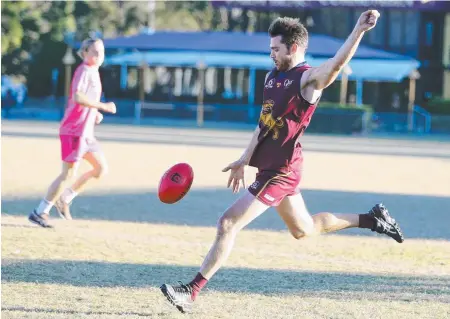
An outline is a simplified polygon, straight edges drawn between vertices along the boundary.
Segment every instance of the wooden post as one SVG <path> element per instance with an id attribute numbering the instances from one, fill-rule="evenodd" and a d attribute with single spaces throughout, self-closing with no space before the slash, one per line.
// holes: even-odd
<path id="1" fill-rule="evenodd" d="M 140 74 L 139 83 L 139 99 L 141 107 L 142 108 L 144 104 L 145 96 L 144 84 L 145 78 L 145 69 L 147 66 L 146 62 L 144 60 L 141 62 L 139 76 Z"/>
<path id="2" fill-rule="evenodd" d="M 61 117 L 63 117 L 68 100 L 70 92 L 70 85 L 71 79 L 72 65 L 76 62 L 75 58 L 72 53 L 72 48 L 69 46 L 67 49 L 62 61 L 65 66 L 65 86 L 64 90 L 65 94 L 65 101 L 64 105 L 62 105 L 60 109 L 60 113 Z"/>
<path id="3" fill-rule="evenodd" d="M 203 61 L 200 61 L 197 65 L 197 67 L 199 71 L 198 77 L 199 81 L 199 91 L 197 99 L 197 124 L 199 127 L 203 126 L 204 120 L 204 98 L 205 76 L 205 70 L 206 66 Z"/>
<path id="4" fill-rule="evenodd" d="M 71 47 L 67 47 L 67 49 L 62 61 L 65 66 L 65 95 L 66 99 L 67 99 L 70 93 L 70 89 L 71 73 L 72 65 L 76 62 L 74 56 L 73 56 Z"/>
<path id="5" fill-rule="evenodd" d="M 255 97 L 256 77 L 256 69 L 254 68 L 250 68 L 249 76 L 249 80 L 248 85 L 249 83 L 248 92 L 248 118 L 249 122 L 254 121 L 255 114 L 256 112 L 256 108 L 254 104 L 255 102 Z"/>
<path id="6" fill-rule="evenodd" d="M 412 132 L 414 128 L 414 106 L 416 91 L 416 80 L 420 78 L 420 73 L 416 70 L 414 70 L 410 73 L 409 78 L 409 86 L 408 107 L 408 132 Z"/>
<path id="7" fill-rule="evenodd" d="M 70 89 L 71 73 L 71 66 L 70 64 L 66 64 L 65 67 L 65 96 L 66 100 L 67 100 L 70 93 Z"/>
<path id="8" fill-rule="evenodd" d="M 349 76 L 352 72 L 351 68 L 347 65 L 343 68 L 341 78 L 340 101 L 340 104 L 346 104 L 346 100 L 348 84 L 348 74 Z"/>

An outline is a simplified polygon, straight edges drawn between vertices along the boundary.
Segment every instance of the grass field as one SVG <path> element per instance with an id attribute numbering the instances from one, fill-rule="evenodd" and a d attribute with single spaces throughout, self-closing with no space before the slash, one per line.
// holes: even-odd
<path id="1" fill-rule="evenodd" d="M 60 171 L 59 146 L 56 123 L 2 122 L 2 318 L 181 318 L 450 318 L 450 142 L 358 138 L 354 137 L 305 136 L 306 171 L 302 183 L 306 202 L 311 211 L 364 212 L 377 202 L 383 201 L 401 225 L 407 238 L 404 244 L 361 230 L 349 230 L 337 235 L 329 235 L 297 241 L 291 237 L 274 210 L 270 210 L 239 234 L 235 248 L 227 264 L 208 285 L 198 300 L 192 314 L 182 315 L 169 305 L 157 288 L 163 283 L 190 280 L 205 256 L 215 235 L 214 225 L 221 213 L 237 197 L 224 187 L 227 177 L 220 169 L 239 156 L 251 132 L 102 125 L 97 133 L 110 164 L 110 173 L 102 180 L 94 182 L 72 205 L 74 221 L 62 221 L 53 213 L 54 230 L 36 228 L 25 217 L 39 201 L 51 181 Z M 195 174 L 194 184 L 186 198 L 174 205 L 164 205 L 157 200 L 156 190 L 160 176 L 171 164 L 184 161 L 192 164 Z M 247 184 L 251 182 L 255 170 L 247 169 Z"/>

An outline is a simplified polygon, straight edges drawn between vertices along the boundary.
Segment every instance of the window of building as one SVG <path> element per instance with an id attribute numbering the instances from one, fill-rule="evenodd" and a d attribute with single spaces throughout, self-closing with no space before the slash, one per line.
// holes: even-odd
<path id="1" fill-rule="evenodd" d="M 414 11 L 408 11 L 406 12 L 405 13 L 405 21 L 404 25 L 405 43 L 406 46 L 417 46 L 418 42 L 419 22 L 419 13 Z"/>
<path id="2" fill-rule="evenodd" d="M 320 22 L 322 30 L 322 32 L 328 35 L 333 35 L 333 29 L 334 29 L 332 16 L 333 18 L 333 12 L 331 8 L 323 8 L 321 11 L 320 18 Z"/>
<path id="3" fill-rule="evenodd" d="M 432 23 L 431 21 L 427 23 L 425 29 L 425 44 L 428 46 L 432 46 L 433 44 L 433 34 L 434 28 L 433 21 Z"/>
<path id="4" fill-rule="evenodd" d="M 378 21 L 376 27 L 371 30 L 368 34 L 369 41 L 368 39 L 368 41 L 370 45 L 378 46 L 382 47 L 385 43 L 386 20 L 386 19 L 379 19 Z M 381 18 L 382 17 L 384 16 L 384 12 L 380 11 Z"/>
<path id="5" fill-rule="evenodd" d="M 403 36 L 402 32 L 403 26 L 403 15 L 401 11 L 397 10 L 392 10 L 389 15 L 389 46 L 392 48 L 398 48 L 402 47 L 403 43 Z"/>
<path id="6" fill-rule="evenodd" d="M 351 11 L 349 9 L 345 8 L 334 8 L 332 11 L 332 20 L 331 20 L 333 28 L 333 36 L 337 37 L 338 38 L 347 38 L 350 32 L 348 20 L 352 17 L 350 15 Z"/>

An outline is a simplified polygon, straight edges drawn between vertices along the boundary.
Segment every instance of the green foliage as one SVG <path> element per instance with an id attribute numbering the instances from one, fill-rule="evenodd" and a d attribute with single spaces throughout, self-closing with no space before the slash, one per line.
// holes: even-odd
<path id="1" fill-rule="evenodd" d="M 2 1 L 2 35 L 1 39 L 2 51 L 2 74 L 19 75 L 23 78 L 28 79 L 29 93 L 46 95 L 50 94 L 51 73 L 53 68 L 59 69 L 59 92 L 62 93 L 64 69 L 62 58 L 66 50 L 65 40 L 68 35 L 73 35 L 73 40 L 80 41 L 87 37 L 92 31 L 101 33 L 105 38 L 133 34 L 148 26 L 153 26 L 158 30 L 209 31 L 253 31 L 266 28 L 269 21 L 276 13 L 266 14 L 257 14 L 248 10 L 219 8 L 213 7 L 209 1 L 156 1 L 154 14 L 149 13 L 149 1 Z"/>
<path id="2" fill-rule="evenodd" d="M 22 43 L 23 34 L 24 32 L 22 27 L 20 23 L 17 19 L 13 19 L 9 22 L 2 20 L 2 35 L 1 39 L 2 47 L 2 54 L 13 50 L 20 47 Z M 7 29 L 3 34 L 4 27 L 3 29 L 3 24 L 7 25 Z"/>
<path id="3" fill-rule="evenodd" d="M 73 1 L 52 1 L 48 9 L 42 13 L 42 18 L 49 22 L 50 28 L 48 32 L 52 41 L 64 41 L 64 34 L 67 32 L 74 32 L 76 28 L 75 21 L 74 17 L 72 13 L 73 11 L 74 5 Z"/>
<path id="4" fill-rule="evenodd" d="M 165 5 L 165 11 L 169 14 L 177 13 L 191 20 L 194 20 L 200 30 L 210 29 L 210 23 L 212 16 L 212 10 L 208 1 L 174 1 L 172 2 L 167 2 Z"/>
<path id="5" fill-rule="evenodd" d="M 436 97 L 429 101 L 428 101 L 424 107 L 427 110 L 431 113 L 434 114 L 446 115 L 450 115 L 450 99 L 445 99 L 441 97 Z"/>
<path id="6" fill-rule="evenodd" d="M 2 30 L 1 40 L 2 46 L 2 74 L 14 74 L 18 75 L 27 73 L 27 64 L 23 62 L 30 61 L 31 56 L 35 51 L 39 43 L 36 41 L 43 31 L 43 26 L 41 22 L 41 17 L 40 12 L 34 9 L 38 6 L 34 3 L 28 2 L 5 2 L 1 2 L 2 8 L 2 22 L 1 20 Z"/>
<path id="7" fill-rule="evenodd" d="M 15 3 L 13 2 L 6 2 L 2 1 L 1 4 L 2 15 L 1 24 L 1 34 L 2 56 L 7 53 L 11 52 L 21 46 L 24 34 L 24 30 L 20 22 L 23 15 L 23 11 L 26 10 L 26 3 L 20 2 Z"/>
<path id="8" fill-rule="evenodd" d="M 99 32 L 105 37 L 134 34 L 147 25 L 153 25 L 159 30 L 180 30 L 195 31 L 206 30 L 243 31 L 254 30 L 257 17 L 247 10 L 235 9 L 229 12 L 224 8 L 214 8 L 209 1 L 156 1 L 155 13 L 153 17 L 148 10 L 148 1 L 47 1 L 43 2 L 21 1 L 2 1 L 2 8 L 2 74 L 21 74 L 28 78 L 30 66 L 35 63 L 41 64 L 46 58 L 52 60 L 44 65 L 62 68 L 61 62 L 63 51 L 59 49 L 53 52 L 48 48 L 52 48 L 59 42 L 64 43 L 65 37 L 68 33 L 73 33 L 75 41 L 80 41 L 88 36 L 92 31 Z M 40 72 L 40 76 L 47 77 L 51 75 L 51 70 L 45 69 L 43 65 L 37 65 L 32 69 Z"/>
<path id="9" fill-rule="evenodd" d="M 83 1 L 49 1 L 43 2 L 21 1 L 2 1 L 2 35 L 1 39 L 2 51 L 2 74 L 19 75 L 28 80 L 29 91 L 30 95 L 46 95 L 50 94 L 52 68 L 60 69 L 59 86 L 61 91 L 64 68 L 62 60 L 66 50 L 65 36 L 70 33 L 75 34 L 75 40 L 82 40 L 92 31 L 101 32 L 104 37 L 113 37 L 119 34 L 125 34 L 135 33 L 147 23 L 147 2 L 131 2 Z"/>

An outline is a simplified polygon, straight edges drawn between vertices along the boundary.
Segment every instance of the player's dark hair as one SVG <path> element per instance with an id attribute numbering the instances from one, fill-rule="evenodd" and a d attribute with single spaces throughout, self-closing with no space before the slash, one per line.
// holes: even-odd
<path id="1" fill-rule="evenodd" d="M 290 49 L 293 44 L 295 43 L 301 47 L 306 50 L 308 43 L 308 31 L 298 19 L 287 17 L 280 18 L 273 21 L 269 27 L 268 32 L 271 37 L 281 36 L 282 38 L 281 42 L 283 43 Z"/>

